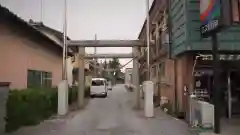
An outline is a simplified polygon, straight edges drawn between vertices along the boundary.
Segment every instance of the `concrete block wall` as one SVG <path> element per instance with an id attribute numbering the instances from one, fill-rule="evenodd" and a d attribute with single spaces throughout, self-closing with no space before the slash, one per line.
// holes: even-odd
<path id="1" fill-rule="evenodd" d="M 2 135 L 4 133 L 5 129 L 5 123 L 6 109 L 6 105 L 9 89 L 9 83 L 6 83 L 0 82 L 0 135 Z"/>

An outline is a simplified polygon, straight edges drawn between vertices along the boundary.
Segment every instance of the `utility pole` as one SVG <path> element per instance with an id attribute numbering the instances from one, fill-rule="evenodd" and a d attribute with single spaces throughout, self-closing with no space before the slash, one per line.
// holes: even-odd
<path id="1" fill-rule="evenodd" d="M 40 0 L 41 4 L 40 2 L 40 22 L 43 22 L 43 0 Z"/>
<path id="2" fill-rule="evenodd" d="M 94 58 L 94 66 L 95 64 L 94 71 L 95 77 L 97 77 L 98 71 L 97 67 L 96 69 L 97 65 L 97 58 Z M 98 48 L 94 47 L 94 52 L 95 56 L 97 53 L 97 49 Z M 97 39 L 97 34 L 95 34 L 95 42 Z"/>
<path id="3" fill-rule="evenodd" d="M 64 10 L 63 31 L 63 42 L 62 47 L 63 45 L 63 50 L 62 67 L 62 80 L 60 84 L 58 86 L 58 114 L 61 115 L 66 115 L 68 111 L 68 89 L 67 72 L 66 60 L 67 52 L 67 48 L 66 37 L 67 33 L 66 14 L 66 0 L 64 2 Z"/>
<path id="4" fill-rule="evenodd" d="M 218 48 L 218 44 L 217 33 L 214 33 L 210 36 L 212 36 L 212 46 L 213 62 L 213 69 L 214 73 L 213 78 L 213 95 L 214 111 L 214 129 L 215 133 L 219 134 L 220 132 L 220 100 L 220 83 L 219 79 L 220 77 L 220 73 L 221 67 L 219 59 L 220 59 L 219 54 Z"/>
<path id="5" fill-rule="evenodd" d="M 150 23 L 149 8 L 149 0 L 146 0 L 146 23 L 147 21 L 146 25 L 147 23 L 146 28 L 146 32 L 147 46 L 147 62 L 148 76 L 148 80 L 150 80 Z"/>
<path id="6" fill-rule="evenodd" d="M 63 19 L 64 17 L 63 24 L 63 63 L 62 67 L 63 65 L 62 70 L 62 80 L 67 80 L 67 64 L 66 60 L 67 56 L 67 42 L 66 44 L 67 37 L 66 39 L 67 35 L 67 0 L 64 0 L 64 15 Z"/>

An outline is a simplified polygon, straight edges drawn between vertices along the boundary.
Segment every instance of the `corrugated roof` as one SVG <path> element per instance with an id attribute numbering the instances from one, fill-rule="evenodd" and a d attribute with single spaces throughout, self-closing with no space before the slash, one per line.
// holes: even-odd
<path id="1" fill-rule="evenodd" d="M 8 19 L 12 21 L 14 21 L 18 23 L 23 25 L 23 26 L 28 28 L 33 31 L 40 36 L 41 36 L 47 40 L 60 47 L 63 48 L 62 45 L 59 46 L 59 44 L 57 43 L 48 36 L 45 34 L 40 30 L 29 23 L 25 21 L 21 18 L 19 17 L 15 14 L 5 7 L 4 8 L 1 4 L 0 7 L 0 13 L 1 19 Z"/>
<path id="2" fill-rule="evenodd" d="M 149 11 L 149 15 L 150 21 L 151 22 L 154 17 L 155 13 L 160 12 L 159 7 L 161 9 L 164 4 L 166 4 L 166 1 L 169 1 L 167 0 L 154 0 Z M 144 31 L 146 26 L 147 21 L 146 18 L 139 34 L 138 39 L 140 39 L 142 34 L 143 34 Z M 151 29 L 155 26 L 151 26 L 150 24 L 150 31 L 151 33 Z"/>

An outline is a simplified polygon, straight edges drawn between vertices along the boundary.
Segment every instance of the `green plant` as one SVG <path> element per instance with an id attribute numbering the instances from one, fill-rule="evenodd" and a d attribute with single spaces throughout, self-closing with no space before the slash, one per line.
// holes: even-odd
<path id="1" fill-rule="evenodd" d="M 74 87 L 69 88 L 68 91 L 68 104 L 72 104 L 72 103 L 77 101 L 78 93 L 78 87 L 72 86 Z"/>
<path id="2" fill-rule="evenodd" d="M 45 88 L 30 88 L 28 89 L 16 90 L 11 90 L 8 97 L 6 108 L 6 119 L 5 117 L 6 123 L 6 132 L 10 132 L 16 130 L 21 127 L 24 126 L 31 125 L 35 125 L 39 123 L 43 120 L 48 118 L 57 112 L 58 100 L 58 92 L 57 88 L 53 88 L 49 89 Z M 68 103 L 71 104 L 77 101 L 78 95 L 78 87 L 71 87 L 73 88 L 69 88 L 68 95 Z M 86 87 L 85 90 L 85 97 L 89 97 L 90 95 L 90 87 Z"/>
<path id="3" fill-rule="evenodd" d="M 11 90 L 9 94 L 6 107 L 6 112 L 7 110 L 5 121 L 6 119 L 6 132 L 10 132 L 16 130 L 22 126 L 29 125 L 33 125 L 37 124 L 41 121 L 49 117 L 57 111 L 57 90 L 53 89 L 42 89 L 34 88 L 36 89 L 31 88 L 33 89 L 15 90 Z"/>

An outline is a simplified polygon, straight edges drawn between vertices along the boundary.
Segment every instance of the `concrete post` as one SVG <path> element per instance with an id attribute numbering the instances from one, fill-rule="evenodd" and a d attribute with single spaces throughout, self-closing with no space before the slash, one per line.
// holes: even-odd
<path id="1" fill-rule="evenodd" d="M 153 117 L 154 115 L 154 110 L 153 99 L 154 83 L 151 81 L 144 81 L 143 83 L 144 99 L 145 100 L 144 103 L 144 108 L 145 116 L 148 117 Z"/>
<path id="2" fill-rule="evenodd" d="M 67 114 L 68 110 L 68 85 L 67 80 L 62 80 L 58 86 L 58 115 L 62 116 Z"/>
<path id="3" fill-rule="evenodd" d="M 133 62 L 133 67 L 132 74 L 134 89 L 134 108 L 136 109 L 140 109 L 140 91 L 139 76 L 139 64 L 138 59 L 134 59 Z M 137 48 L 138 47 L 134 47 L 133 50 L 134 56 L 137 56 L 138 55 Z"/>
<path id="4" fill-rule="evenodd" d="M 79 47 L 78 50 L 78 55 L 79 53 L 78 58 L 78 102 L 79 108 L 83 108 L 84 106 L 84 100 L 85 84 L 85 79 L 84 70 L 85 66 L 83 57 L 85 54 L 85 47 Z"/>

